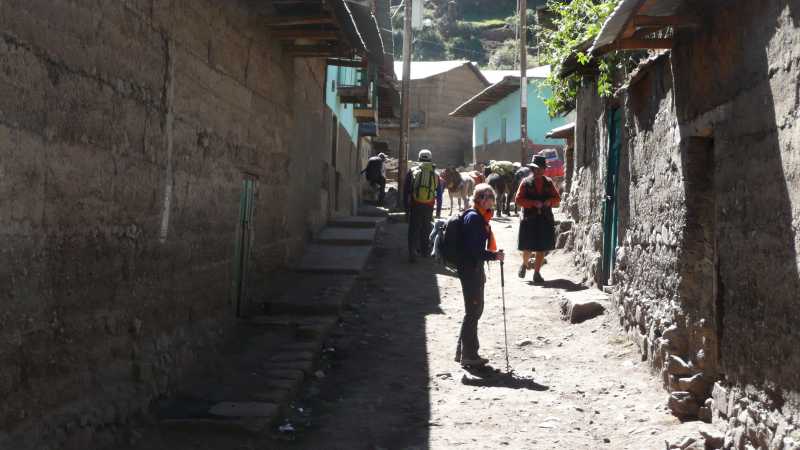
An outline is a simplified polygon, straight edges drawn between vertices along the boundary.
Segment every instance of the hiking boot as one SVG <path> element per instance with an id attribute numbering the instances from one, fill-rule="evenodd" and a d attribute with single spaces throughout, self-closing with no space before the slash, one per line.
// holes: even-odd
<path id="1" fill-rule="evenodd" d="M 545 282 L 545 281 L 542 277 L 539 272 L 534 272 L 533 278 L 533 282 L 539 284 L 541 284 Z"/>
<path id="2" fill-rule="evenodd" d="M 521 264 L 521 265 L 518 272 L 518 276 L 519 278 L 523 278 L 525 277 L 527 268 L 525 264 Z"/>
<path id="3" fill-rule="evenodd" d="M 474 358 L 461 358 L 461 366 L 467 366 L 476 367 L 485 366 L 489 361 L 488 359 L 480 357 Z"/>

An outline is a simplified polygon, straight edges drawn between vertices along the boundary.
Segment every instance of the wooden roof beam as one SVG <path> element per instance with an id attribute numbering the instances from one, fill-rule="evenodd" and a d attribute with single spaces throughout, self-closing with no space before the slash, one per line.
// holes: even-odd
<path id="1" fill-rule="evenodd" d="M 673 45 L 672 39 L 621 39 L 611 45 L 611 49 L 622 50 L 649 49 L 671 49 Z"/>
<path id="2" fill-rule="evenodd" d="M 340 37 L 338 31 L 320 30 L 285 29 L 271 31 L 271 33 L 274 38 L 282 40 L 306 39 L 313 40 L 338 40 Z"/>
<path id="3" fill-rule="evenodd" d="M 335 20 L 332 16 L 326 15 L 310 15 L 306 16 L 276 16 L 267 20 L 267 26 L 272 27 L 296 26 L 301 25 L 313 25 L 336 24 Z"/>
<path id="4" fill-rule="evenodd" d="M 336 59 L 332 58 L 327 60 L 327 64 L 342 67 L 348 67 L 361 68 L 366 66 L 366 60 L 359 60 L 340 58 Z"/>
<path id="5" fill-rule="evenodd" d="M 680 27 L 695 27 L 699 26 L 699 21 L 694 17 L 681 15 L 663 16 L 650 16 L 638 15 L 633 18 L 633 23 L 635 27 L 659 28 L 667 26 Z"/>
<path id="6" fill-rule="evenodd" d="M 285 53 L 292 57 L 327 57 L 336 56 L 339 52 L 337 47 L 320 45 L 310 46 L 302 46 L 291 45 L 284 47 Z"/>

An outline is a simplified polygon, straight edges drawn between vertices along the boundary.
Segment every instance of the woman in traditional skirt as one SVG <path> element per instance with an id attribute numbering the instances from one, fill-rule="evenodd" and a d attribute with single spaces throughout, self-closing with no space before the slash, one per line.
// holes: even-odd
<path id="1" fill-rule="evenodd" d="M 552 208 L 560 206 L 560 195 L 552 180 L 544 175 L 547 164 L 546 157 L 535 154 L 529 167 L 533 170 L 533 174 L 522 181 L 516 194 L 515 203 L 518 207 L 524 208 L 518 236 L 518 248 L 522 253 L 522 264 L 518 273 L 519 278 L 524 278 L 530 263 L 531 253 L 535 253 L 533 282 L 537 283 L 544 283 L 540 271 L 546 252 L 555 249 L 555 234 L 554 219 Z"/>

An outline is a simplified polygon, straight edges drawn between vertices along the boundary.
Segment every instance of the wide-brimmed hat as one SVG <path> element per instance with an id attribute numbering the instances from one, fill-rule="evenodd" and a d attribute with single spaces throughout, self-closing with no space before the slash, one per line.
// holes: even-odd
<path id="1" fill-rule="evenodd" d="M 419 151 L 418 157 L 418 161 L 423 162 L 431 162 L 432 160 L 432 155 L 431 151 L 427 149 L 424 149 Z"/>
<path id="2" fill-rule="evenodd" d="M 534 168 L 546 169 L 547 167 L 547 159 L 542 155 L 534 155 L 529 165 L 527 166 Z"/>

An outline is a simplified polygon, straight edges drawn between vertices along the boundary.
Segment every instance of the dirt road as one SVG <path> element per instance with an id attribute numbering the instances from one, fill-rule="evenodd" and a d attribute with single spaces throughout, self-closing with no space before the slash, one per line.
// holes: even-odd
<path id="1" fill-rule="evenodd" d="M 273 432 L 267 447 L 298 449 L 312 448 L 369 449 L 421 448 L 632 449 L 664 449 L 664 441 L 695 433 L 698 423 L 681 424 L 666 411 L 666 395 L 633 347 L 619 331 L 617 317 L 610 313 L 574 326 L 560 320 L 558 296 L 565 291 L 582 289 L 572 271 L 567 254 L 552 253 L 542 273 L 549 283 L 538 287 L 516 277 L 519 255 L 515 250 L 517 222 L 514 218 L 492 222 L 500 247 L 507 249 L 506 296 L 510 361 L 515 376 L 462 381 L 463 370 L 452 360 L 463 311 L 459 281 L 430 259 L 411 265 L 406 260 L 404 223 L 385 227 L 368 272 L 360 281 L 348 311 L 332 341 L 319 379 L 306 388 L 302 398 L 294 404 L 293 414 L 282 423 L 284 431 Z M 479 330 L 482 354 L 490 359 L 494 367 L 505 371 L 499 265 L 493 263 L 487 272 L 486 306 Z M 264 448 L 255 443 L 241 448 Z"/>

